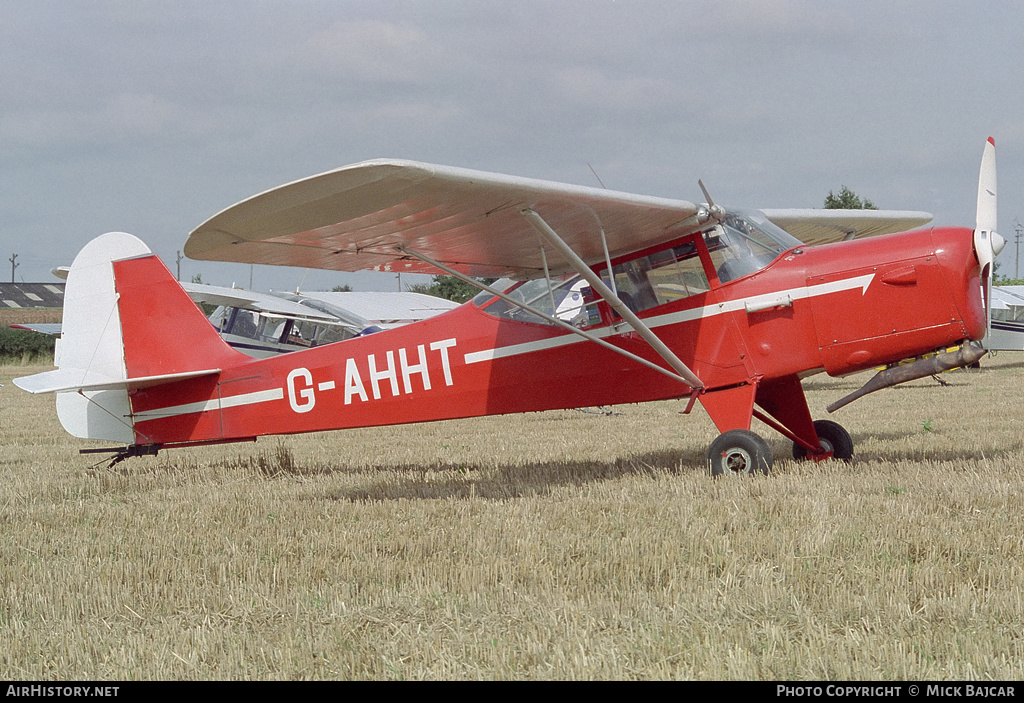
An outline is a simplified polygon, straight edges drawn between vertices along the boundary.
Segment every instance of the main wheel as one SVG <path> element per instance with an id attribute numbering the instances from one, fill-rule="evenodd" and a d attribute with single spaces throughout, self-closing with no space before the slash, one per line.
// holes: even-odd
<path id="1" fill-rule="evenodd" d="M 737 429 L 728 431 L 719 436 L 709 447 L 707 458 L 709 469 L 712 476 L 729 475 L 734 476 L 760 474 L 767 474 L 773 463 L 773 455 L 767 443 L 758 435 L 748 430 Z"/>
<path id="2" fill-rule="evenodd" d="M 849 462 L 853 456 L 853 442 L 848 432 L 838 423 L 827 420 L 816 420 L 813 424 L 822 447 L 826 453 L 826 458 L 833 458 Z M 793 457 L 798 460 L 812 458 L 807 449 L 794 442 L 793 447 Z"/>

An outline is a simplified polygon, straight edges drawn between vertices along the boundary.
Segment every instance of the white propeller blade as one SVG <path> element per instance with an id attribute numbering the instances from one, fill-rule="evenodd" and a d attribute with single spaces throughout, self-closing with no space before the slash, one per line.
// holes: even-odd
<path id="1" fill-rule="evenodd" d="M 976 226 L 974 234 L 974 248 L 982 268 L 982 275 L 987 280 L 991 278 L 993 260 L 1006 242 L 995 232 L 997 224 L 997 183 L 994 139 L 990 136 L 985 145 L 980 171 L 977 204 Z"/>
<path id="2" fill-rule="evenodd" d="M 991 327 L 991 289 L 994 270 L 994 260 L 1005 244 L 1005 240 L 995 231 L 997 226 L 997 182 L 994 139 L 990 136 L 985 145 L 980 169 L 976 221 L 976 227 L 974 233 L 974 248 L 981 267 L 982 284 L 986 317 L 986 329 L 984 341 L 987 348 Z"/>

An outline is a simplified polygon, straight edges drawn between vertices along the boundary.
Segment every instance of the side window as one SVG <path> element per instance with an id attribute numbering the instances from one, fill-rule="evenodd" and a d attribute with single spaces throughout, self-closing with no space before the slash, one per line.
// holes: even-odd
<path id="1" fill-rule="evenodd" d="M 354 336 L 351 331 L 340 325 L 331 324 L 306 320 L 296 320 L 290 332 L 287 342 L 294 345 L 307 347 L 318 346 L 348 339 Z"/>
<path id="2" fill-rule="evenodd" d="M 290 330 L 286 343 L 292 345 L 306 347 L 314 346 L 317 329 L 316 323 L 304 320 L 295 320 Z"/>
<path id="3" fill-rule="evenodd" d="M 656 306 L 658 302 L 649 277 L 651 267 L 650 258 L 646 256 L 617 265 L 613 269 L 615 288 L 619 298 L 635 313 Z"/>
<path id="4" fill-rule="evenodd" d="M 256 337 L 264 341 L 275 342 L 283 342 L 288 320 L 275 317 L 264 316 L 260 315 L 260 323 Z"/>
<path id="5" fill-rule="evenodd" d="M 228 327 L 222 330 L 230 334 L 253 339 L 257 338 L 257 333 L 259 325 L 259 315 L 253 311 L 237 309 Z"/>
<path id="6" fill-rule="evenodd" d="M 578 327 L 587 327 L 601 323 L 601 318 L 596 299 L 589 286 L 576 275 L 561 281 L 549 281 L 545 279 L 534 279 L 503 291 L 511 298 L 546 314 Z M 547 320 L 499 297 L 482 309 L 486 314 L 500 318 L 542 324 L 552 324 Z"/>
<path id="7" fill-rule="evenodd" d="M 663 304 L 696 294 L 705 293 L 709 290 L 709 283 L 701 261 L 694 244 L 688 243 L 649 256 L 651 263 L 650 279 L 659 304 Z"/>
<path id="8" fill-rule="evenodd" d="M 708 279 L 694 243 L 691 241 L 616 265 L 612 269 L 619 298 L 635 313 L 708 291 Z M 602 276 L 608 281 L 607 271 Z"/>
<path id="9" fill-rule="evenodd" d="M 223 332 L 229 328 L 232 314 L 235 309 L 224 306 L 218 306 L 208 318 L 211 323 L 219 332 Z"/>

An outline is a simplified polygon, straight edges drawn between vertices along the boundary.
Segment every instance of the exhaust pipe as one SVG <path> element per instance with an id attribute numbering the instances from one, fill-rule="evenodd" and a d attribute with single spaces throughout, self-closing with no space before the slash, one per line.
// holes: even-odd
<path id="1" fill-rule="evenodd" d="M 832 413 L 850 403 L 870 393 L 905 382 L 940 373 L 952 369 L 971 365 L 978 361 L 987 351 L 979 342 L 967 342 L 953 352 L 941 352 L 931 357 L 923 358 L 908 364 L 891 367 L 879 372 L 860 389 L 827 406 L 827 412 Z"/>

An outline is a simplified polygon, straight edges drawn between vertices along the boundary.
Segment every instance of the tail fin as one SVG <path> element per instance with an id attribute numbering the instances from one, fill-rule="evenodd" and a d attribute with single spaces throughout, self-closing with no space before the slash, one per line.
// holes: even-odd
<path id="1" fill-rule="evenodd" d="M 56 370 L 13 380 L 18 387 L 33 393 L 57 392 L 57 414 L 64 428 L 76 437 L 116 441 L 131 444 L 136 442 L 129 391 L 198 376 L 216 374 L 225 366 L 248 360 L 225 343 L 158 258 L 136 237 L 123 233 L 107 233 L 87 244 L 73 262 L 67 280 L 62 330 L 55 354 Z"/>

